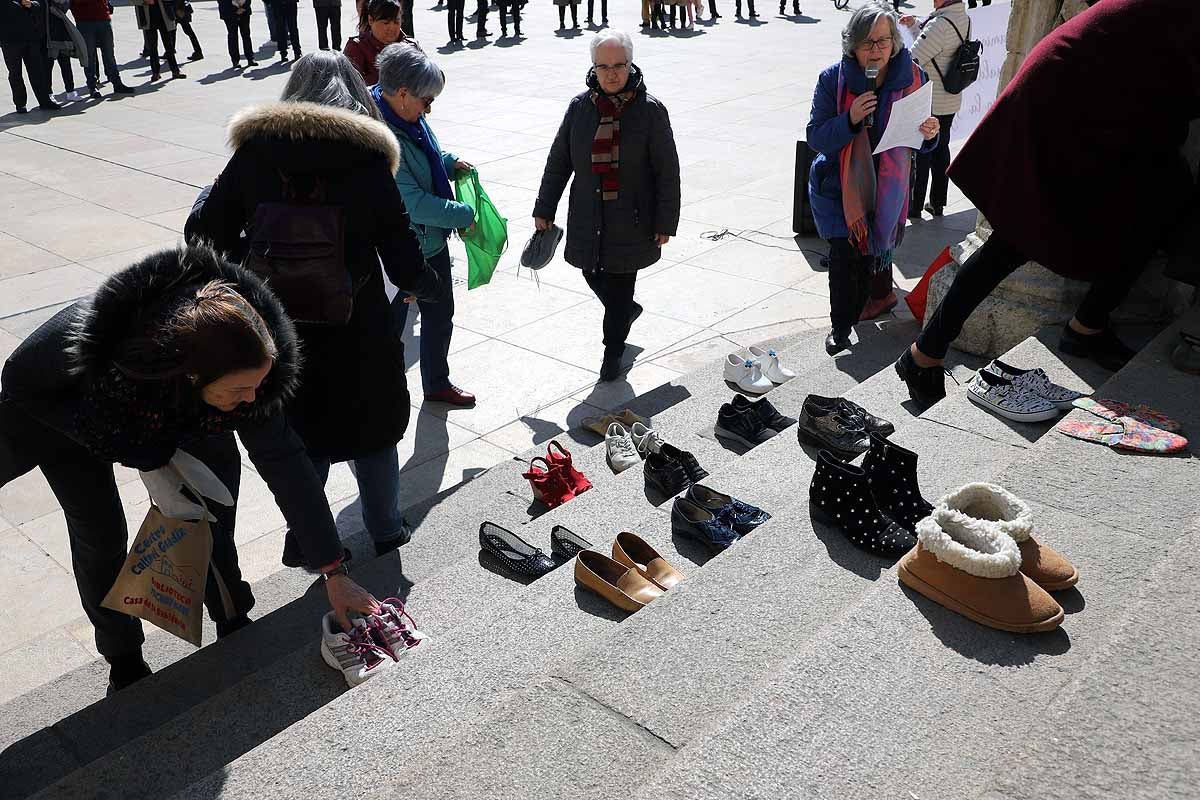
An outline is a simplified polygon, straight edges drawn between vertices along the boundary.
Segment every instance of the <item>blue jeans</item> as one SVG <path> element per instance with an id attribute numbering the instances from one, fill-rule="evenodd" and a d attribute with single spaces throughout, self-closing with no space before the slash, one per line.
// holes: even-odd
<path id="1" fill-rule="evenodd" d="M 403 304 L 403 294 L 398 295 L 393 305 L 396 315 L 397 330 L 403 330 L 410 305 L 417 305 L 421 319 L 420 350 L 420 364 L 423 389 L 426 394 L 442 391 L 450 387 L 448 356 L 453 330 L 454 301 L 452 292 L 447 292 L 444 301 L 429 303 L 418 301 L 414 304 Z M 451 260 L 447 247 L 425 260 L 447 287 L 451 286 Z"/>
<path id="2" fill-rule="evenodd" d="M 88 58 L 85 74 L 89 91 L 94 91 L 98 82 L 99 68 L 97 48 L 102 55 L 106 80 L 111 84 L 116 85 L 120 84 L 119 71 L 115 60 L 113 31 L 110 21 L 84 21 L 77 22 L 76 26 L 85 42 Z"/>
<path id="3" fill-rule="evenodd" d="M 381 544 L 407 538 L 412 533 L 400 507 L 400 473 L 397 449 L 393 446 L 385 450 L 350 462 L 358 484 L 361 509 L 365 527 L 375 543 Z M 322 485 L 327 481 L 330 465 L 330 461 L 317 458 L 311 458 Z"/>

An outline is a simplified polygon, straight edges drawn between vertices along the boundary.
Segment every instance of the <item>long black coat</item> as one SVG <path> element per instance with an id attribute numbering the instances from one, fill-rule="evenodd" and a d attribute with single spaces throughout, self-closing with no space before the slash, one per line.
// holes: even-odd
<path id="1" fill-rule="evenodd" d="M 27 338 L 7 360 L 0 381 L 0 485 L 38 465 L 39 455 L 6 445 L 18 436 L 6 431 L 6 420 L 20 419 L 4 412 L 10 404 L 50 429 L 80 445 L 97 458 L 148 472 L 166 465 L 176 450 L 211 435 L 236 430 L 256 467 L 275 496 L 309 563 L 326 564 L 338 559 L 342 551 L 336 527 L 303 442 L 288 426 L 282 409 L 298 389 L 302 364 L 296 330 L 276 298 L 255 275 L 220 259 L 212 249 L 192 246 L 184 250 L 166 250 L 148 257 L 105 281 L 92 297 L 61 310 Z M 165 305 L 216 278 L 229 282 L 261 314 L 274 339 L 279 354 L 254 403 L 227 414 L 205 404 L 184 376 L 162 379 L 134 379 L 129 373 L 149 374 L 155 361 L 170 354 L 129 354 L 124 346 L 131 336 L 153 333 Z"/>
<path id="2" fill-rule="evenodd" d="M 667 111 L 660 101 L 647 93 L 635 66 L 630 81 L 636 88 L 636 96 L 620 117 L 619 192 L 616 200 L 602 201 L 600 177 L 592 172 L 592 147 L 600 117 L 589 91 L 572 98 L 549 153 L 533 215 L 552 220 L 567 182 L 574 176 L 570 190 L 564 257 L 568 263 L 582 270 L 629 274 L 658 262 L 661 252 L 655 241 L 655 234 L 675 235 L 680 213 L 680 172 L 678 156 Z"/>
<path id="3" fill-rule="evenodd" d="M 22 6 L 18 0 L 0 0 L 0 43 L 19 43 L 37 41 L 45 36 L 45 11 L 41 0 L 37 0 L 27 9 Z"/>
<path id="4" fill-rule="evenodd" d="M 316 104 L 283 102 L 247 109 L 233 118 L 228 135 L 236 151 L 205 200 L 194 208 L 185 229 L 187 235 L 208 238 L 224 253 L 240 253 L 240 237 L 248 228 L 259 203 L 283 200 L 281 174 L 320 176 L 324 182 L 326 201 L 344 208 L 345 262 L 356 287 L 352 317 L 345 326 L 298 325 L 306 362 L 300 391 L 288 410 L 289 418 L 314 455 L 334 461 L 351 460 L 393 447 L 404 435 L 410 414 L 402 344 L 391 317 L 379 262 L 395 286 L 423 300 L 438 301 L 449 290 L 426 264 L 392 175 L 399 162 L 398 144 L 385 125 L 364 115 Z"/>

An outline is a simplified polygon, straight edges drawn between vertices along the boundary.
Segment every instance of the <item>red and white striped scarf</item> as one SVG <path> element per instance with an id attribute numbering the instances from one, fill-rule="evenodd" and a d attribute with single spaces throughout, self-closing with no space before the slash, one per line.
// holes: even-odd
<path id="1" fill-rule="evenodd" d="M 637 93 L 630 91 L 610 96 L 593 90 L 591 97 L 600 115 L 600 120 L 593 140 L 591 160 L 593 173 L 601 177 L 602 199 L 606 201 L 617 199 L 619 187 L 620 137 L 620 118 L 624 109 Z"/>

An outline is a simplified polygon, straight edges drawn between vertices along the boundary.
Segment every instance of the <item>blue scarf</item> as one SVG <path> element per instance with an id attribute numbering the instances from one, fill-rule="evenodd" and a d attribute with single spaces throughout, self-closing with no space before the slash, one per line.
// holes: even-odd
<path id="1" fill-rule="evenodd" d="M 374 85 L 370 90 L 373 98 L 383 118 L 389 125 L 405 134 L 420 147 L 425 154 L 429 164 L 432 180 L 432 192 L 443 199 L 453 200 L 454 197 L 440 151 L 434 144 L 432 134 L 422 116 L 415 124 L 405 121 L 396 114 L 383 96 L 379 85 Z"/>

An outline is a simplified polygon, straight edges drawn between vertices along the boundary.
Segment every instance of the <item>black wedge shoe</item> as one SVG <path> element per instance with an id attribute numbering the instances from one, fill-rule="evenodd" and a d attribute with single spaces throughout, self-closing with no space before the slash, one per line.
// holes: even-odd
<path id="1" fill-rule="evenodd" d="M 919 488 L 917 476 L 917 454 L 897 445 L 879 434 L 871 433 L 871 447 L 864 459 L 862 466 L 868 478 L 873 496 L 879 508 L 910 531 L 915 531 L 916 523 L 931 513 L 934 506 L 925 500 Z"/>
<path id="2" fill-rule="evenodd" d="M 580 552 L 591 548 L 592 544 L 565 527 L 560 525 L 555 525 L 550 534 L 552 555 L 565 562 L 573 558 Z"/>
<path id="3" fill-rule="evenodd" d="M 479 530 L 480 549 L 497 558 L 507 569 L 518 575 L 534 578 L 539 578 L 554 570 L 558 565 L 541 550 L 533 546 L 512 532 L 490 522 L 483 522 Z"/>
<path id="4" fill-rule="evenodd" d="M 839 530 L 855 546 L 877 555 L 892 559 L 899 558 L 915 546 L 916 540 L 913 534 L 881 510 L 875 501 L 865 471 L 858 467 L 841 462 L 828 451 L 822 450 L 818 455 L 817 466 L 809 490 L 811 513 L 816 520 Z"/>

